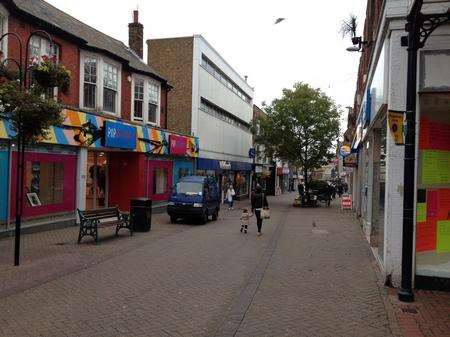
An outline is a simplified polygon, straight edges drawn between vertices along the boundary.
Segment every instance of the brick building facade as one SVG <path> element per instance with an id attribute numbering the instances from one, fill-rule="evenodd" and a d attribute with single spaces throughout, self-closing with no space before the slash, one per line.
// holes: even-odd
<path id="1" fill-rule="evenodd" d="M 28 221 L 52 221 L 65 224 L 74 222 L 76 209 L 88 209 L 116 205 L 125 210 L 129 208 L 130 199 L 134 197 L 149 197 L 156 201 L 167 200 L 173 183 L 174 171 L 173 159 L 179 155 L 192 163 L 198 152 L 198 139 L 167 131 L 167 93 L 172 87 L 165 78 L 142 61 L 143 41 L 143 25 L 138 22 L 138 12 L 134 11 L 134 20 L 129 26 L 130 46 L 94 29 L 42 0 L 0 1 L 0 15 L 3 32 L 16 33 L 25 44 L 31 34 L 37 30 L 44 30 L 50 34 L 53 45 L 44 34 L 35 34 L 30 39 L 29 54 L 39 61 L 45 55 L 55 54 L 59 62 L 71 72 L 72 78 L 69 91 L 65 94 L 55 91 L 55 96 L 64 106 L 63 115 L 65 119 L 62 126 L 53 126 L 49 131 L 49 137 L 40 144 L 28 147 L 25 156 L 26 163 L 24 196 L 26 201 L 30 193 L 35 193 L 42 203 L 38 207 L 27 203 L 24 208 L 24 218 Z M 8 120 L 0 119 L 0 171 L 9 173 L 0 177 L 0 230 L 10 227 L 14 206 L 16 151 L 11 139 L 14 135 Z M 4 57 L 19 58 L 19 45 L 12 35 L 8 35 L 7 42 L 3 44 Z"/>

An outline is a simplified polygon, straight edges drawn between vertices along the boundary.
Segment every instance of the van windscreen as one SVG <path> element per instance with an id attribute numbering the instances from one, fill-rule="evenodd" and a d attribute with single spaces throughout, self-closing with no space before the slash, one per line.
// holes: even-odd
<path id="1" fill-rule="evenodd" d="M 177 183 L 176 188 L 177 193 L 181 194 L 194 195 L 202 195 L 203 190 L 203 186 L 201 183 L 191 182 L 181 182 Z"/>

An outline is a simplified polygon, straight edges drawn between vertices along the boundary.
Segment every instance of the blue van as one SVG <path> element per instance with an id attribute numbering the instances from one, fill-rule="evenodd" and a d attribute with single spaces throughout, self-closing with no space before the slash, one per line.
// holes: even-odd
<path id="1" fill-rule="evenodd" d="M 187 176 L 180 179 L 176 185 L 170 198 L 167 210 L 169 216 L 172 223 L 174 223 L 180 218 L 193 218 L 200 219 L 202 223 L 206 223 L 211 215 L 213 221 L 217 220 L 220 209 L 220 195 L 217 181 L 214 177 L 198 176 Z"/>

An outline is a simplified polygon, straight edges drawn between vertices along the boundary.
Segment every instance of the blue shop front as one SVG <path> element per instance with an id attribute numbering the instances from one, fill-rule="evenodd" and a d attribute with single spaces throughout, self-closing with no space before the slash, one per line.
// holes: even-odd
<path id="1" fill-rule="evenodd" d="M 222 194 L 222 200 L 224 200 L 224 195 L 227 188 L 231 183 L 235 190 L 237 199 L 240 199 L 248 197 L 250 192 L 250 178 L 252 170 L 252 164 L 248 162 L 240 162 L 220 160 L 215 159 L 199 158 L 197 161 L 197 174 L 214 176 L 217 178 Z"/>
<path id="2" fill-rule="evenodd" d="M 193 175 L 195 170 L 195 162 L 193 159 L 181 158 L 174 158 L 173 161 L 173 181 L 174 185 L 178 183 L 179 180 L 185 176 Z"/>

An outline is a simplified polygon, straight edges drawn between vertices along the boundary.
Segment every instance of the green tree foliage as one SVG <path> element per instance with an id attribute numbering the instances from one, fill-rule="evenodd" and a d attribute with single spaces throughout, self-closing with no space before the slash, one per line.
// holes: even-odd
<path id="1" fill-rule="evenodd" d="M 49 127 L 60 125 L 63 120 L 61 115 L 62 107 L 60 103 L 51 98 L 45 98 L 44 92 L 49 88 L 57 87 L 63 92 L 67 92 L 70 84 L 71 73 L 63 66 L 52 63 L 49 59 L 45 59 L 40 63 L 36 65 L 32 73 L 32 83 L 29 88 L 25 88 L 21 84 L 18 72 L 4 65 L 0 67 L 0 117 L 8 120 L 11 124 L 12 129 L 16 132 L 20 131 L 24 144 L 37 143 L 47 138 Z"/>
<path id="2" fill-rule="evenodd" d="M 303 168 L 306 182 L 307 176 L 310 171 L 325 164 L 333 157 L 332 145 L 339 135 L 339 110 L 333 100 L 327 96 L 319 89 L 315 89 L 307 84 L 301 82 L 294 85 L 293 89 L 284 89 L 281 98 L 275 100 L 265 108 L 267 115 L 263 118 L 259 118 L 253 121 L 253 129 L 257 143 L 263 145 L 268 156 L 276 157 L 292 164 Z"/>

